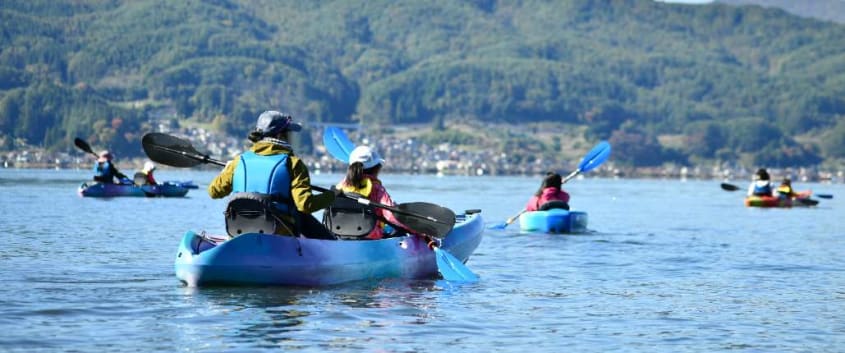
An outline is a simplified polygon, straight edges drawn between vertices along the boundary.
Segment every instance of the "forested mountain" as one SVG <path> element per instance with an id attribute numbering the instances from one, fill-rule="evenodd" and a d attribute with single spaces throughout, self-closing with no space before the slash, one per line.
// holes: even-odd
<path id="1" fill-rule="evenodd" d="M 522 124 L 549 122 L 587 127 L 588 138 L 610 138 L 615 145 L 614 159 L 636 165 L 740 158 L 754 164 L 805 165 L 845 158 L 845 26 L 800 18 L 776 9 L 715 4 L 693 6 L 641 0 L 570 0 L 364 1 L 192 0 L 180 1 L 124 0 L 7 0 L 0 3 L 0 150 L 13 148 L 15 141 L 66 149 L 75 135 L 130 153 L 137 153 L 138 138 L 163 111 L 231 133 L 244 134 L 262 109 L 282 109 L 308 121 L 359 122 L 365 125 L 438 122 L 472 119 L 486 122 Z"/>
<path id="2" fill-rule="evenodd" d="M 845 0 L 748 0 L 715 0 L 722 3 L 737 5 L 755 5 L 780 8 L 791 13 L 801 16 L 821 19 L 841 23 L 845 23 Z"/>

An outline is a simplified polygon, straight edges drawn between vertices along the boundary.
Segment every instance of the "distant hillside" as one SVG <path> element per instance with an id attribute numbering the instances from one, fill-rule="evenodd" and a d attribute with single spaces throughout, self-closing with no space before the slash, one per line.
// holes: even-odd
<path id="1" fill-rule="evenodd" d="M 845 23 L 845 0 L 715 0 L 718 2 L 735 5 L 758 5 L 766 7 L 776 7 L 800 16 L 821 19 L 841 23 Z"/>
<path id="2" fill-rule="evenodd" d="M 60 0 L 7 0 L 0 4 L 0 151 L 25 143 L 67 150 L 76 135 L 130 154 L 138 152 L 138 136 L 160 124 L 190 121 L 223 132 L 244 135 L 261 110 L 281 109 L 307 121 L 359 122 L 370 128 L 398 123 L 424 123 L 443 128 L 444 122 L 469 120 L 512 124 L 552 122 L 584 128 L 588 140 L 609 139 L 615 144 L 614 160 L 634 165 L 726 161 L 771 165 L 806 165 L 845 159 L 845 26 L 804 19 L 776 9 L 718 4 L 690 6 L 642 0 L 494 0 L 436 1 L 341 0 L 311 1 L 225 0 L 186 1 L 128 0 L 92 1 Z M 509 154 L 533 150 L 521 140 L 498 145 Z M 555 160 L 559 152 L 548 148 L 545 158 Z"/>

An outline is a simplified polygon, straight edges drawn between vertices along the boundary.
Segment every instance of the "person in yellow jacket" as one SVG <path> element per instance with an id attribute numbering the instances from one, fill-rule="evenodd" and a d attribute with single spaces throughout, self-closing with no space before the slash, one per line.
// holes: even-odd
<path id="1" fill-rule="evenodd" d="M 294 226 L 294 230 L 308 238 L 336 239 L 311 213 L 330 206 L 339 192 L 329 193 L 313 194 L 309 172 L 304 162 L 294 154 L 289 141 L 289 132 L 301 131 L 301 125 L 293 122 L 291 116 L 275 111 L 265 111 L 259 117 L 255 129 L 249 134 L 249 140 L 254 143 L 250 150 L 241 154 L 230 161 L 208 187 L 208 194 L 215 199 L 222 198 L 232 193 L 257 193 L 269 196 L 273 205 L 286 223 Z M 289 232 L 277 229 L 276 233 L 284 234 Z"/>
<path id="2" fill-rule="evenodd" d="M 794 191 L 791 185 L 791 179 L 787 177 L 783 179 L 781 183 L 776 190 L 777 195 L 781 199 L 792 199 L 798 196 Z"/>

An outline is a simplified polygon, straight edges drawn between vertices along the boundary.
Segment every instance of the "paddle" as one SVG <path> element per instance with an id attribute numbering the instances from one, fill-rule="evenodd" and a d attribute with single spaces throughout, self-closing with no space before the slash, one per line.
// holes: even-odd
<path id="1" fill-rule="evenodd" d="M 93 151 L 88 143 L 80 138 L 76 137 L 78 138 L 75 138 L 74 143 L 76 147 L 83 151 L 91 154 L 98 158 L 99 158 L 99 155 L 98 155 L 94 152 Z"/>
<path id="2" fill-rule="evenodd" d="M 796 198 L 791 199 L 808 206 L 815 206 L 820 202 L 817 200 L 813 200 L 809 198 Z M 721 183 L 720 186 L 723 190 L 728 191 L 737 191 L 741 188 L 732 184 L 726 183 Z M 833 195 L 823 194 L 821 195 L 814 195 L 821 198 L 828 198 L 829 195 L 831 199 Z"/>
<path id="3" fill-rule="evenodd" d="M 325 128 L 323 136 L 323 143 L 329 153 L 335 158 L 345 163 L 348 163 L 350 153 L 355 147 L 354 145 L 343 131 L 339 128 L 331 126 Z"/>
<path id="4" fill-rule="evenodd" d="M 721 188 L 726 191 L 736 191 L 741 189 L 737 186 L 732 184 L 725 183 L 721 183 Z"/>
<path id="5" fill-rule="evenodd" d="M 818 200 L 814 200 L 807 198 L 794 198 L 791 200 L 796 201 L 797 201 L 805 205 L 810 206 L 814 206 L 818 205 L 819 201 Z"/>
<path id="6" fill-rule="evenodd" d="M 611 145 L 606 141 L 601 141 L 595 146 L 583 157 L 576 170 L 572 172 L 562 180 L 562 184 L 564 184 L 579 174 L 593 170 L 607 160 L 611 152 Z M 492 225 L 487 228 L 491 229 L 504 229 L 511 224 L 528 210 L 524 209 L 517 214 L 509 218 L 504 222 Z"/>
<path id="7" fill-rule="evenodd" d="M 516 221 L 520 216 L 526 212 L 527 212 L 527 208 L 520 211 L 520 212 L 513 216 L 508 218 L 505 222 L 489 226 L 488 229 L 504 229 L 509 225 Z"/>

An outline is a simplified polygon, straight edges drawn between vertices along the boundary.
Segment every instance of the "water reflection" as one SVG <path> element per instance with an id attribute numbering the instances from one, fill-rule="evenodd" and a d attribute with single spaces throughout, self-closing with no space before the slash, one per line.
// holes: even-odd
<path id="1" fill-rule="evenodd" d="M 425 325 L 436 319 L 432 314 L 440 301 L 447 300 L 461 286 L 444 281 L 426 280 L 383 280 L 371 282 L 362 282 L 326 287 L 180 287 L 179 292 L 189 310 L 180 320 L 184 323 L 180 328 L 183 336 L 179 340 L 191 340 L 201 336 L 204 345 L 213 342 L 243 345 L 255 347 L 279 347 L 294 348 L 298 345 L 320 342 L 336 347 L 340 338 L 352 335 L 371 334 L 373 330 L 387 329 L 391 327 L 410 325 Z"/>

